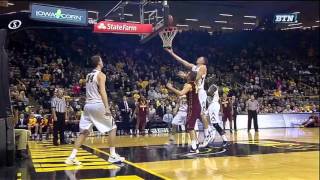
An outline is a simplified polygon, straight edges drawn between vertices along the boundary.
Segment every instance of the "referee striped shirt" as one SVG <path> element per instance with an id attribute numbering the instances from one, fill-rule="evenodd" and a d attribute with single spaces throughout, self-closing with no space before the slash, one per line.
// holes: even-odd
<path id="1" fill-rule="evenodd" d="M 67 112 L 66 111 L 66 102 L 64 98 L 62 98 L 54 97 L 51 102 L 51 108 L 54 108 L 56 112 L 61 113 Z"/>

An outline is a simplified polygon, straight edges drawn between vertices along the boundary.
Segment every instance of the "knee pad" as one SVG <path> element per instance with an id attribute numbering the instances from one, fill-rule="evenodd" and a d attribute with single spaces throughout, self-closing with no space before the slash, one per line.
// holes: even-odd
<path id="1" fill-rule="evenodd" d="M 224 135 L 225 133 L 218 123 L 214 123 L 213 126 L 217 131 L 220 135 Z"/>

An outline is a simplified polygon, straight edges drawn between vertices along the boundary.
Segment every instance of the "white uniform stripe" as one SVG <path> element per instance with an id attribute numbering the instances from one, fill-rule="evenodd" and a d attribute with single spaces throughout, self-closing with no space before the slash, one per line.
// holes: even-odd
<path id="1" fill-rule="evenodd" d="M 56 112 L 64 113 L 66 110 L 66 103 L 64 98 L 60 98 L 56 97 L 52 99 L 51 106 L 53 108 L 55 108 Z"/>

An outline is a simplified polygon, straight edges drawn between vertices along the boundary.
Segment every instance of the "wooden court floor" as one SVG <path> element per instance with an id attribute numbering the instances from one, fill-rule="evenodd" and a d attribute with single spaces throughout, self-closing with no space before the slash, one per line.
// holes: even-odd
<path id="1" fill-rule="evenodd" d="M 123 164 L 111 164 L 106 161 L 108 156 L 107 136 L 95 137 L 89 138 L 83 147 L 79 152 L 79 158 L 84 164 L 80 166 L 67 166 L 62 161 L 69 155 L 72 145 L 65 145 L 57 147 L 52 146 L 51 142 L 32 142 L 29 144 L 31 156 L 30 162 L 25 162 L 19 165 L 15 170 L 17 179 L 110 179 L 114 180 L 123 179 L 133 180 L 144 179 L 159 179 L 202 180 L 210 179 L 225 180 L 233 179 L 254 180 L 260 179 L 319 180 L 319 129 L 315 128 L 309 129 L 290 128 L 286 129 L 261 129 L 258 133 L 241 130 L 232 134 L 228 133 L 228 137 L 232 141 L 231 145 L 225 148 L 220 147 L 221 139 L 217 134 L 216 141 L 207 148 L 201 149 L 200 153 L 196 155 L 187 153 L 189 140 L 185 133 L 176 134 L 176 144 L 168 144 L 168 134 L 157 134 L 142 136 L 121 136 L 117 137 L 117 152 L 128 159 Z"/>

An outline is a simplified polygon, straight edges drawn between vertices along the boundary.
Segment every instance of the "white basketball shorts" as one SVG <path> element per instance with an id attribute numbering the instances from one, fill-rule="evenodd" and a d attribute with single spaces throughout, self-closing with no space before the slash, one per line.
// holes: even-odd
<path id="1" fill-rule="evenodd" d="M 220 119 L 219 118 L 220 105 L 219 102 L 213 101 L 212 101 L 208 108 L 208 112 L 210 120 L 210 121 L 212 124 L 215 123 L 219 123 Z"/>
<path id="2" fill-rule="evenodd" d="M 187 112 L 180 111 L 179 110 L 173 119 L 171 123 L 174 125 L 180 125 L 178 126 L 182 125 L 185 125 L 186 123 L 187 116 Z"/>
<path id="3" fill-rule="evenodd" d="M 104 104 L 102 103 L 89 103 L 84 106 L 84 111 L 82 115 L 81 114 L 80 124 L 79 122 L 80 131 L 85 130 L 91 130 L 93 126 L 93 125 L 102 133 L 108 132 L 117 127 L 116 126 L 113 116 L 106 116 L 105 113 L 106 113 Z"/>

